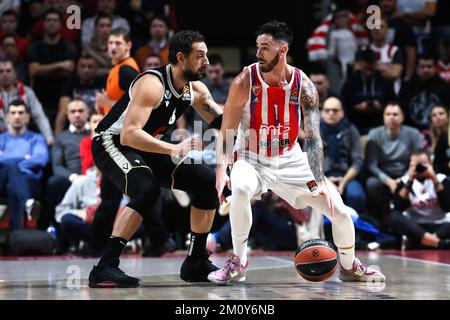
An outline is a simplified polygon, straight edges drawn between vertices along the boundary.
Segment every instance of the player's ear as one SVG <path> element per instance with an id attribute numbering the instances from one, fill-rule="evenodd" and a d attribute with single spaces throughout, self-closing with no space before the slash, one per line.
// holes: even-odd
<path id="1" fill-rule="evenodd" d="M 181 52 L 177 52 L 176 56 L 179 63 L 180 62 L 184 62 L 185 58 L 183 53 Z"/>
<path id="2" fill-rule="evenodd" d="M 280 53 L 287 54 L 289 48 L 287 44 L 282 44 L 284 45 L 281 45 L 280 49 Z"/>

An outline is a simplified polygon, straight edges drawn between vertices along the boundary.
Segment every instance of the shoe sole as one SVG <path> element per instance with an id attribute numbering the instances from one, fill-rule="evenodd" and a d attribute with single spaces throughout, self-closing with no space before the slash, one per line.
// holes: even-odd
<path id="1" fill-rule="evenodd" d="M 227 285 L 231 283 L 232 282 L 245 282 L 246 280 L 246 279 L 245 275 L 237 279 L 227 280 L 223 281 L 214 279 L 212 276 L 211 278 L 208 274 L 208 280 L 213 283 L 220 285 Z"/>
<path id="2" fill-rule="evenodd" d="M 111 288 L 137 288 L 143 285 L 141 284 L 143 283 L 135 284 L 136 285 L 130 284 L 120 284 L 113 282 L 103 282 L 95 283 L 89 282 L 89 287 L 92 288 L 106 289 Z"/>

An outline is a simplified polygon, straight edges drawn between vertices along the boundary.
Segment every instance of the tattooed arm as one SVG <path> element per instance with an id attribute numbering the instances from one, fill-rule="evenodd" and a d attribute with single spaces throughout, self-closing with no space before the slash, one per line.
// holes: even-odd
<path id="1" fill-rule="evenodd" d="M 210 93 L 206 85 L 199 81 L 193 82 L 194 97 L 194 101 L 193 106 L 195 110 L 200 116 L 204 120 L 209 124 L 217 118 L 223 114 L 222 108 L 215 102 Z"/>
<path id="2" fill-rule="evenodd" d="M 311 169 L 315 178 L 318 183 L 324 181 L 323 164 L 323 150 L 322 141 L 320 133 L 320 124 L 319 101 L 318 93 L 313 83 L 306 75 L 302 74 L 302 80 L 301 101 L 304 117 L 305 149 Z"/>

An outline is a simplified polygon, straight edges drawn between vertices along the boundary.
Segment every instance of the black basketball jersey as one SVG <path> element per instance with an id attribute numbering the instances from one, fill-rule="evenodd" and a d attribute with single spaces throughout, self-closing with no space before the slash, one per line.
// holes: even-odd
<path id="1" fill-rule="evenodd" d="M 98 133 L 104 132 L 114 134 L 119 134 L 123 125 L 124 120 L 127 113 L 130 100 L 131 89 L 136 81 L 144 75 L 149 74 L 157 75 L 164 87 L 164 93 L 161 98 L 160 102 L 152 111 L 149 118 L 142 130 L 159 139 L 175 124 L 177 120 L 194 101 L 194 96 L 191 82 L 186 83 L 181 93 L 176 91 L 172 82 L 172 73 L 170 64 L 154 70 L 148 70 L 138 75 L 132 82 L 128 91 L 116 103 L 111 110 L 98 125 L 95 131 Z"/>

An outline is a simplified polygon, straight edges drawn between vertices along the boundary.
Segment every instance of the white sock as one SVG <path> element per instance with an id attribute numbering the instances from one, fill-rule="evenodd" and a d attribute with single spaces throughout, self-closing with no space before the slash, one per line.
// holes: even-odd
<path id="1" fill-rule="evenodd" d="M 232 235 L 233 251 L 235 255 L 239 257 L 241 263 L 244 267 L 247 263 L 247 250 L 248 238 L 248 234 L 243 234 L 245 235 Z"/>
<path id="2" fill-rule="evenodd" d="M 355 247 L 353 246 L 349 249 L 342 249 L 338 247 L 339 257 L 339 261 L 342 267 L 346 270 L 350 270 L 353 268 L 353 264 L 355 257 Z"/>

